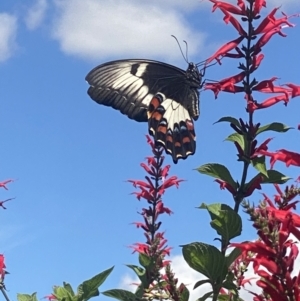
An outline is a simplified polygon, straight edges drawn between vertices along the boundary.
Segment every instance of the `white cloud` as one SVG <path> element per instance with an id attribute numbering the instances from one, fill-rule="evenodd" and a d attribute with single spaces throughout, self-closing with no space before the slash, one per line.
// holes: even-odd
<path id="1" fill-rule="evenodd" d="M 17 23 L 17 19 L 15 16 L 5 13 L 0 13 L 0 42 L 1 40 L 0 47 L 0 62 L 2 62 L 10 58 L 12 55 L 16 47 L 16 39 Z"/>
<path id="2" fill-rule="evenodd" d="M 47 0 L 36 0 L 35 4 L 30 8 L 29 8 L 25 17 L 25 23 L 27 27 L 29 30 L 33 30 L 37 28 L 42 22 L 45 16 L 46 11 L 48 4 L 47 5 Z"/>
<path id="3" fill-rule="evenodd" d="M 188 22 L 183 17 L 182 10 L 188 10 L 192 8 L 195 3 L 199 5 L 198 1 L 187 1 L 187 3 L 182 1 L 176 1 L 173 3 L 169 0 L 167 2 L 155 0 L 151 2 L 145 1 L 129 0 L 125 1 L 119 0 L 106 0 L 105 2 L 94 0 L 55 0 L 58 11 L 58 15 L 54 23 L 53 34 L 54 38 L 58 40 L 61 48 L 65 53 L 75 55 L 94 60 L 104 59 L 107 57 L 120 57 L 127 58 L 142 57 L 153 58 L 158 56 L 162 56 L 168 61 L 181 57 L 181 54 L 176 44 L 175 40 L 170 37 L 173 33 L 180 41 L 184 39 L 189 42 L 189 56 L 192 57 L 197 52 L 198 53 L 205 37 L 201 32 L 197 32 L 189 26 Z"/>

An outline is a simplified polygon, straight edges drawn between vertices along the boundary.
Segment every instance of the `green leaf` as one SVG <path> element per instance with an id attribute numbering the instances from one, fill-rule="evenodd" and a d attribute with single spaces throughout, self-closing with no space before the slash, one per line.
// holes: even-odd
<path id="1" fill-rule="evenodd" d="M 240 146 L 242 149 L 243 150 L 245 151 L 246 147 L 247 139 L 246 141 L 245 136 L 237 133 L 235 133 L 230 135 L 224 140 L 226 141 L 237 142 Z"/>
<path id="2" fill-rule="evenodd" d="M 275 122 L 274 123 L 268 124 L 259 128 L 257 131 L 256 135 L 257 135 L 263 132 L 268 131 L 282 132 L 286 132 L 291 129 L 293 129 L 292 127 L 288 127 L 287 125 L 281 123 Z"/>
<path id="3" fill-rule="evenodd" d="M 203 279 L 205 280 L 200 280 L 196 282 L 193 288 L 194 289 L 195 289 L 204 284 L 210 283 L 211 282 L 207 279 Z"/>
<path id="4" fill-rule="evenodd" d="M 182 283 L 181 283 L 180 287 L 181 291 L 179 301 L 188 301 L 189 299 L 190 293 L 186 286 Z"/>
<path id="5" fill-rule="evenodd" d="M 255 169 L 257 170 L 267 177 L 268 175 L 265 162 L 265 156 L 260 156 L 262 157 L 257 157 L 251 160 L 251 162 Z"/>
<path id="6" fill-rule="evenodd" d="M 144 268 L 134 265 L 125 265 L 128 267 L 132 269 L 136 274 L 142 283 L 144 287 L 148 287 L 150 283 L 149 282 L 147 277 L 146 276 L 146 270 Z"/>
<path id="7" fill-rule="evenodd" d="M 27 294 L 17 294 L 17 297 L 18 301 L 38 301 L 37 297 L 36 296 L 37 293 L 36 292 L 31 295 Z"/>
<path id="8" fill-rule="evenodd" d="M 53 288 L 54 294 L 57 299 L 61 301 L 72 301 L 73 299 L 72 295 L 70 294 L 68 290 L 63 287 L 58 286 L 54 286 Z"/>
<path id="9" fill-rule="evenodd" d="M 227 268 L 225 263 L 225 259 L 221 252 L 215 247 L 204 243 L 196 242 L 182 246 L 183 257 L 190 267 L 204 275 L 213 283 L 217 284 L 223 281 L 227 274 Z"/>
<path id="10" fill-rule="evenodd" d="M 263 174 L 263 179 L 262 183 L 281 184 L 283 184 L 287 182 L 287 181 L 291 179 L 292 178 L 288 177 L 281 173 L 275 170 L 268 170 L 267 173 L 268 176 L 266 178 Z"/>
<path id="11" fill-rule="evenodd" d="M 109 290 L 101 293 L 103 294 L 103 295 L 114 298 L 121 301 L 135 301 L 136 299 L 136 295 L 129 291 L 121 289 L 111 289 L 113 290 Z"/>
<path id="12" fill-rule="evenodd" d="M 213 291 L 211 291 L 207 293 L 202 296 L 201 298 L 197 299 L 197 301 L 204 301 L 209 298 L 210 298 L 210 297 L 213 293 Z"/>
<path id="13" fill-rule="evenodd" d="M 226 116 L 228 117 L 223 117 L 214 123 L 227 122 L 231 123 L 235 125 L 239 128 L 241 129 L 241 125 L 239 121 L 236 119 L 232 117 Z"/>
<path id="14" fill-rule="evenodd" d="M 150 268 L 153 264 L 151 259 L 148 255 L 141 253 L 139 253 L 139 262 L 142 266 L 146 268 Z"/>
<path id="15" fill-rule="evenodd" d="M 99 291 L 98 289 L 101 285 L 106 279 L 113 269 L 114 267 L 111 268 L 106 270 L 98 274 L 90 279 L 83 282 L 78 288 L 79 301 L 82 300 L 87 300 L 91 298 L 99 295 Z"/>
<path id="16" fill-rule="evenodd" d="M 233 238 L 240 235 L 242 230 L 242 222 L 241 218 L 232 208 L 225 204 L 213 204 L 209 205 L 203 204 L 198 208 L 203 209 L 207 209 L 211 217 L 211 225 L 217 232 L 222 238 L 222 241 L 226 244 Z"/>
<path id="17" fill-rule="evenodd" d="M 63 285 L 65 289 L 69 292 L 71 296 L 75 296 L 75 294 L 70 284 L 65 282 L 63 282 Z"/>
<path id="18" fill-rule="evenodd" d="M 231 251 L 232 252 L 225 257 L 227 267 L 229 268 L 229 267 L 241 254 L 242 253 L 240 249 L 239 248 L 235 248 Z"/>
<path id="19" fill-rule="evenodd" d="M 215 178 L 220 179 L 230 184 L 235 190 L 237 189 L 237 185 L 233 179 L 228 169 L 223 165 L 216 163 L 208 163 L 210 164 L 205 164 L 196 169 L 198 171 L 203 174 L 205 174 Z"/>

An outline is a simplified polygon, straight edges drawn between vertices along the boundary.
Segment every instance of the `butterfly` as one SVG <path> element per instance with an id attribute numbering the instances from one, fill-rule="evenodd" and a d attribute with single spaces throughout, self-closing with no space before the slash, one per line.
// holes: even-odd
<path id="1" fill-rule="evenodd" d="M 171 65 L 157 61 L 142 59 L 128 59 L 108 62 L 96 67 L 88 73 L 85 79 L 90 86 L 87 92 L 90 97 L 98 103 L 118 110 L 130 118 L 139 122 L 148 122 L 149 134 L 154 137 L 155 144 L 164 147 L 165 151 L 172 156 L 174 163 L 177 163 L 178 159 L 185 159 L 190 155 L 194 154 L 196 149 L 196 137 L 194 127 L 193 120 L 197 120 L 200 114 L 199 103 L 199 90 L 202 86 L 202 75 L 195 63 L 189 63 L 186 71 Z"/>

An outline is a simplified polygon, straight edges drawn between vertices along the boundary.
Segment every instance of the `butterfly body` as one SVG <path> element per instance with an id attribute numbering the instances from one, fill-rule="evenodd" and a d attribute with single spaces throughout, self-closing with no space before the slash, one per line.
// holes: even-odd
<path id="1" fill-rule="evenodd" d="M 199 90 L 201 87 L 202 76 L 195 64 L 190 62 L 186 71 L 171 65 L 157 61 L 149 60 L 130 59 L 109 62 L 98 66 L 88 73 L 86 80 L 89 84 L 88 94 L 97 103 L 112 107 L 118 110 L 130 118 L 140 122 L 148 122 L 149 128 L 149 133 L 153 136 L 156 143 L 163 146 L 167 152 L 171 154 L 175 163 L 181 158 L 184 159 L 195 152 L 195 133 L 192 119 L 197 120 L 200 114 L 199 105 Z"/>

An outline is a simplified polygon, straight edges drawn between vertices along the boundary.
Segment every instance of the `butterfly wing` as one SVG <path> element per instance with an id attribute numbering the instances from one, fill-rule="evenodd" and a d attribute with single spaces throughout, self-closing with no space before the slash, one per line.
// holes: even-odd
<path id="1" fill-rule="evenodd" d="M 163 146 L 167 152 L 171 154 L 175 163 L 180 158 L 185 158 L 195 152 L 195 133 L 192 119 L 197 120 L 199 113 L 199 96 L 198 89 L 200 88 L 201 80 L 198 70 L 192 69 L 192 63 L 186 72 L 174 66 L 157 61 L 132 59 L 130 60 L 121 60 L 109 62 L 98 66 L 88 73 L 86 80 L 89 84 L 88 94 L 95 101 L 100 104 L 113 107 L 130 118 L 139 121 L 148 121 L 149 127 L 149 133 L 153 136 L 156 143 Z"/>
<path id="2" fill-rule="evenodd" d="M 195 153 L 196 147 L 194 125 L 189 113 L 186 108 L 170 98 L 166 98 L 162 93 L 157 93 L 152 99 L 149 106 L 148 113 L 149 134 L 153 136 L 156 144 L 163 146 L 167 152 L 172 156 L 174 163 L 177 163 L 178 159 L 184 159 Z"/>

